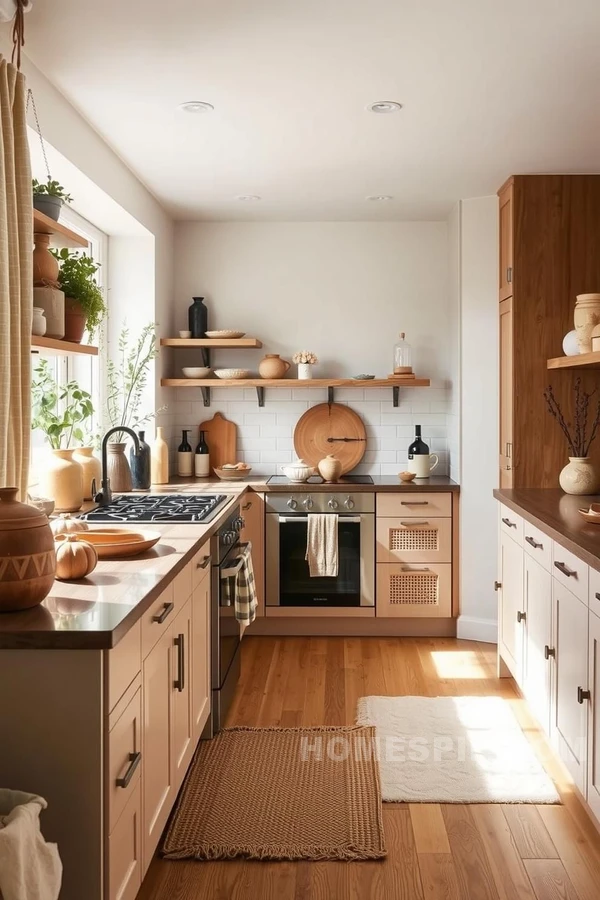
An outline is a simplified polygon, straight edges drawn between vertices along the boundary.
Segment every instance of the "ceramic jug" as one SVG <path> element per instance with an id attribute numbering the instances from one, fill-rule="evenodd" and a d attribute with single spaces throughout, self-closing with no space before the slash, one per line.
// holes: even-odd
<path id="1" fill-rule="evenodd" d="M 439 457 L 434 453 L 432 454 L 416 454 L 408 462 L 408 469 L 410 472 L 414 472 L 417 478 L 424 478 L 429 477 L 430 473 L 436 468 L 439 462 Z"/>

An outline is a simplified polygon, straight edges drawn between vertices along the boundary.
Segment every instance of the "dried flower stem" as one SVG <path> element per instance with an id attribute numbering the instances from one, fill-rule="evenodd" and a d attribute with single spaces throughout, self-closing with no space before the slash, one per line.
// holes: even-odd
<path id="1" fill-rule="evenodd" d="M 589 453 L 590 447 L 597 435 L 600 424 L 600 399 L 598 402 L 589 437 L 587 437 L 589 416 L 589 409 L 590 401 L 596 392 L 589 393 L 582 388 L 581 378 L 577 378 L 574 386 L 575 396 L 575 416 L 574 423 L 567 423 L 553 392 L 552 386 L 548 387 L 544 393 L 549 412 L 557 421 L 567 440 L 571 456 L 576 457 L 586 457 Z"/>

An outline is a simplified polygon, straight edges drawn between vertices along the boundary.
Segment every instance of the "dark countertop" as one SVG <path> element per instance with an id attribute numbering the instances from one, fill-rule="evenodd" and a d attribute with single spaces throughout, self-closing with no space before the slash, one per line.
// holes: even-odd
<path id="1" fill-rule="evenodd" d="M 592 502 L 600 502 L 600 495 L 588 496 L 577 496 L 565 494 L 561 489 L 496 489 L 493 496 L 528 521 L 542 530 L 593 568 L 600 570 L 600 527 L 586 522 L 579 514 L 579 508 L 588 508 Z"/>
<path id="2" fill-rule="evenodd" d="M 460 486 L 450 478 L 443 476 L 432 476 L 422 479 L 416 479 L 409 483 L 402 483 L 396 478 L 374 479 L 374 484 L 360 484 L 342 480 L 336 483 L 314 482 L 275 484 L 269 484 L 265 477 L 250 475 L 247 479 L 232 482 L 222 481 L 214 477 L 203 479 L 172 478 L 169 485 L 158 488 L 152 487 L 152 493 L 177 491 L 201 493 L 221 488 L 226 490 L 243 485 L 257 492 L 271 492 L 288 493 L 309 490 L 313 492 L 349 491 L 356 492 L 401 492 L 410 491 L 445 492 L 460 492 Z"/>

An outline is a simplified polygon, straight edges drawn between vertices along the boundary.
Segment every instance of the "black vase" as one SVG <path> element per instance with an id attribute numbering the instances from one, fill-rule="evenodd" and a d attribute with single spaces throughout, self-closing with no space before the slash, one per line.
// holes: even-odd
<path id="1" fill-rule="evenodd" d="M 189 317 L 189 328 L 192 338 L 201 338 L 205 337 L 208 323 L 207 316 L 207 309 L 204 305 L 204 297 L 193 297 L 193 303 L 189 308 L 188 319 Z"/>
<path id="2" fill-rule="evenodd" d="M 139 431 L 138 433 L 140 448 L 138 455 L 135 454 L 133 445 L 130 450 L 130 465 L 133 490 L 148 490 L 151 485 L 151 451 L 150 446 L 144 441 L 145 431 Z"/>

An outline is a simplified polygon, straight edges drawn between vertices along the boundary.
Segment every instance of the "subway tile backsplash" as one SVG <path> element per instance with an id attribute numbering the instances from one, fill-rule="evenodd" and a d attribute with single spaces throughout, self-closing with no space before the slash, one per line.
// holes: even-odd
<path id="1" fill-rule="evenodd" d="M 327 401 L 326 391 L 319 388 L 265 389 L 265 406 L 259 409 L 255 389 L 230 389 L 214 387 L 211 391 L 211 407 L 204 407 L 200 390 L 195 388 L 171 389 L 165 401 L 167 408 L 157 416 L 157 424 L 163 426 L 170 447 L 172 472 L 176 465 L 176 449 L 183 429 L 192 429 L 190 437 L 197 441 L 198 425 L 218 411 L 238 425 L 237 460 L 253 465 L 253 475 L 269 476 L 280 473 L 280 465 L 294 460 L 293 433 L 297 421 L 309 407 Z M 452 428 L 454 424 L 450 402 L 450 391 L 442 387 L 434 386 L 430 388 L 400 388 L 399 408 L 392 407 L 391 388 L 360 389 L 355 387 L 335 390 L 335 402 L 347 404 L 359 414 L 366 424 L 367 446 L 363 460 L 354 472 L 384 478 L 394 478 L 407 464 L 407 452 L 414 435 L 414 424 L 421 424 L 423 439 L 441 459 L 435 474 L 456 474 L 450 456 L 456 445 Z"/>

